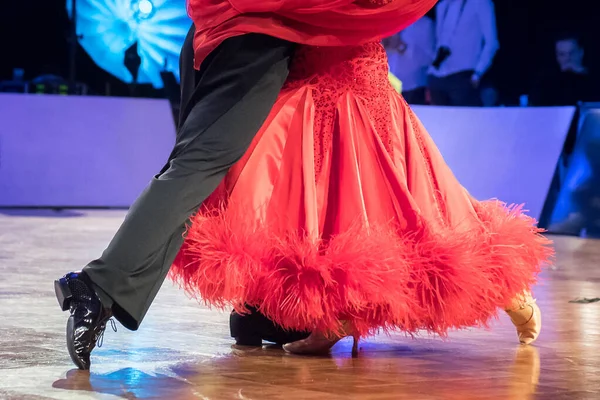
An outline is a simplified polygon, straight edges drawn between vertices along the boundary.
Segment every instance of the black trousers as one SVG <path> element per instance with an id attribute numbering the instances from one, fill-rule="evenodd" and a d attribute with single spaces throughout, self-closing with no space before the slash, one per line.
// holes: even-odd
<path id="1" fill-rule="evenodd" d="M 475 107 L 482 106 L 479 90 L 472 85 L 471 80 L 474 71 L 464 71 L 442 77 L 438 77 L 431 75 L 429 77 L 429 87 L 432 105 L 447 106 L 466 106 Z"/>
<path id="2" fill-rule="evenodd" d="M 288 75 L 289 63 L 295 47 L 292 43 L 264 35 L 250 34 L 228 39 L 204 61 L 199 72 L 193 69 L 192 29 L 182 49 L 181 60 L 182 99 L 180 120 L 175 146 L 166 166 L 152 180 L 145 190 L 132 206 L 122 225 L 100 258 L 87 265 L 83 270 L 92 281 L 103 304 L 112 308 L 115 317 L 128 329 L 137 330 L 161 286 L 183 242 L 186 222 L 202 203 L 217 187 L 233 164 L 241 158 L 268 115 Z"/>

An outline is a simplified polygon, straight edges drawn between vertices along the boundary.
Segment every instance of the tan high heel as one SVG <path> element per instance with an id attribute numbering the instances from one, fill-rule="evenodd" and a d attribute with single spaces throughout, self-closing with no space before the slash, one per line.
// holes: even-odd
<path id="1" fill-rule="evenodd" d="M 520 343 L 526 345 L 532 344 L 538 337 L 540 333 L 542 324 L 541 311 L 534 299 L 528 296 L 525 303 L 513 310 L 506 310 L 516 328 Z"/>
<path id="2" fill-rule="evenodd" d="M 340 336 L 328 336 L 320 332 L 312 332 L 308 338 L 283 345 L 283 349 L 289 353 L 303 355 L 319 355 L 328 353 L 332 347 L 344 338 L 352 336 L 353 338 L 352 356 L 354 357 L 358 355 L 358 346 L 359 336 L 348 334 L 344 334 Z M 349 332 L 348 326 L 345 322 L 343 331 L 344 333 Z"/>

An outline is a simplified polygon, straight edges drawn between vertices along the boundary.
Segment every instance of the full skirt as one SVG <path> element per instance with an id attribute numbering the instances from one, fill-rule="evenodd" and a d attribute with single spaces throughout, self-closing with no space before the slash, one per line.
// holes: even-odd
<path id="1" fill-rule="evenodd" d="M 449 329 L 486 325 L 499 308 L 508 306 L 516 296 L 529 290 L 552 253 L 550 243 L 536 226 L 536 221 L 524 214 L 520 206 L 509 206 L 496 200 L 477 202 L 457 181 L 421 123 L 403 99 L 391 87 L 382 103 L 374 107 L 370 100 L 349 90 L 327 106 L 322 106 L 310 85 L 284 90 L 247 153 L 229 173 L 220 187 L 203 205 L 191 221 L 184 244 L 171 270 L 171 277 L 193 296 L 209 305 L 244 312 L 247 306 L 255 307 L 279 325 L 289 329 L 340 332 L 344 320 L 361 336 L 381 330 L 399 330 L 412 334 L 422 330 L 445 336 Z"/>

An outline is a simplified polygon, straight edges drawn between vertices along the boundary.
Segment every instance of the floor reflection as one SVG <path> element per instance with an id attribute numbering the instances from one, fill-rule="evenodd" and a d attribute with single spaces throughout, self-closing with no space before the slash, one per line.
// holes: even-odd
<path id="1" fill-rule="evenodd" d="M 286 355 L 278 348 L 248 349 L 232 349 L 231 354 L 197 363 L 176 364 L 164 370 L 148 371 L 126 368 L 105 374 L 90 373 L 74 370 L 53 384 L 54 388 L 73 391 L 84 391 L 117 396 L 127 399 L 146 399 L 150 398 L 177 399 L 199 398 L 206 400 L 229 399 L 269 399 L 273 398 L 300 399 L 374 398 L 406 399 L 493 399 L 522 400 L 533 399 L 540 377 L 541 362 L 538 350 L 530 346 L 508 351 L 504 358 L 477 353 L 461 354 L 434 353 L 429 350 L 409 351 L 403 347 L 398 353 L 390 350 L 375 353 L 363 352 L 357 359 L 345 354 L 312 358 Z M 294 397 L 284 396 L 285 391 L 293 391 Z"/>
<path id="2" fill-rule="evenodd" d="M 148 399 L 152 398 L 173 399 L 179 399 L 190 398 L 194 393 L 192 386 L 180 378 L 174 377 L 159 373 L 149 373 L 133 368 L 125 368 L 106 374 L 98 374 L 75 369 L 68 372 L 65 379 L 58 380 L 53 384 L 53 388 L 74 391 L 83 391 L 118 396 L 127 399 Z"/>
<path id="3" fill-rule="evenodd" d="M 533 399 L 540 379 L 541 361 L 537 348 L 530 346 L 520 346 L 517 349 L 509 380 L 510 384 L 510 399 L 521 399 L 525 400 L 529 399 Z"/>

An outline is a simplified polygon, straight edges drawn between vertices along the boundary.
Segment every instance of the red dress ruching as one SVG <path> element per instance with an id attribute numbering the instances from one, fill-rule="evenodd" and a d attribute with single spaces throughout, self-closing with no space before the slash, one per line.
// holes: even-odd
<path id="1" fill-rule="evenodd" d="M 251 33 L 260 33 L 302 44 L 316 46 L 342 46 L 357 45 L 379 40 L 400 31 L 427 13 L 438 0 L 228 0 L 188 0 L 188 12 L 196 27 L 196 34 L 194 39 L 195 57 L 195 65 L 198 69 L 203 59 L 224 40 L 230 37 Z"/>

